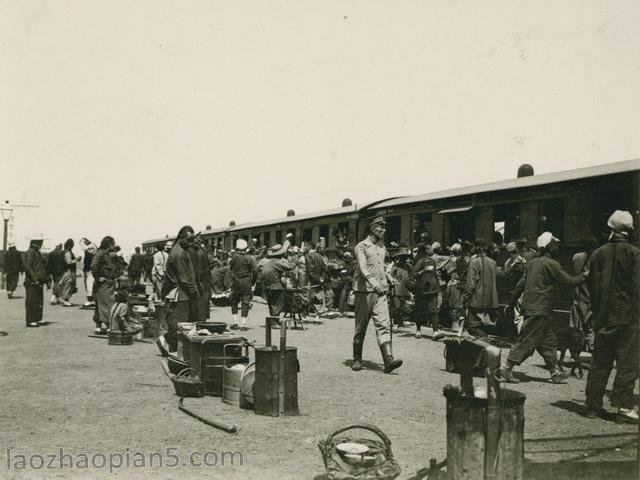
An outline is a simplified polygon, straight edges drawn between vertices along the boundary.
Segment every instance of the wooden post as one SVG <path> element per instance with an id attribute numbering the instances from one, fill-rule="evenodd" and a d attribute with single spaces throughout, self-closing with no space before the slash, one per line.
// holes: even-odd
<path id="1" fill-rule="evenodd" d="M 280 327 L 280 347 L 279 351 L 280 357 L 279 362 L 278 385 L 278 393 L 279 399 L 278 412 L 280 416 L 284 416 L 285 412 L 285 370 L 286 348 L 286 329 L 287 321 L 282 321 Z"/>

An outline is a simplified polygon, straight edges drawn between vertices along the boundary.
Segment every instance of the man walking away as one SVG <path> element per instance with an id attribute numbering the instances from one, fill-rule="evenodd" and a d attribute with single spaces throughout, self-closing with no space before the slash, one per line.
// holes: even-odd
<path id="1" fill-rule="evenodd" d="M 62 244 L 56 245 L 55 249 L 48 254 L 46 261 L 47 272 L 52 278 L 53 283 L 52 294 L 50 301 L 51 305 L 55 305 L 61 302 L 62 295 L 60 285 L 60 281 L 66 269 L 64 259 L 64 255 L 62 249 Z"/>
<path id="2" fill-rule="evenodd" d="M 169 253 L 173 245 L 173 242 L 169 241 L 164 244 L 158 246 L 156 251 L 153 256 L 154 264 L 152 270 L 152 280 L 156 297 L 159 299 L 161 298 L 162 286 L 165 273 L 166 263 L 168 259 Z"/>
<path id="3" fill-rule="evenodd" d="M 40 250 L 43 244 L 44 237 L 41 235 L 33 235 L 31 239 L 30 246 L 25 256 L 25 279 L 24 284 L 26 292 L 25 306 L 26 310 L 26 327 L 37 327 L 46 324 L 43 321 L 43 284 L 50 288 L 50 279 L 45 267 Z"/>
<path id="4" fill-rule="evenodd" d="M 254 256 L 247 253 L 248 243 L 243 238 L 236 241 L 236 255 L 231 259 L 230 268 L 232 281 L 231 288 L 231 307 L 233 322 L 230 329 L 238 329 L 238 304 L 241 303 L 241 315 L 242 319 L 240 327 L 241 330 L 247 330 L 247 320 L 252 297 L 252 286 L 257 276 L 258 268 Z"/>
<path id="5" fill-rule="evenodd" d="M 137 288 L 139 285 L 141 280 L 141 276 L 144 269 L 144 256 L 140 253 L 141 251 L 140 247 L 135 247 L 135 253 L 131 257 L 130 262 L 128 268 L 128 276 L 131 282 L 132 287 Z"/>
<path id="6" fill-rule="evenodd" d="M 387 298 L 388 282 L 395 284 L 395 279 L 386 276 L 385 263 L 386 250 L 384 244 L 384 237 L 386 229 L 386 223 L 383 216 L 372 218 L 369 224 L 369 236 L 355 246 L 356 268 L 353 281 L 353 289 L 355 293 L 355 331 L 353 341 L 353 357 L 352 370 L 357 371 L 362 370 L 362 354 L 364 341 L 369 321 L 373 320 L 379 345 L 383 359 L 385 373 L 390 373 L 402 365 L 402 359 L 394 359 L 391 344 L 389 311 Z"/>
<path id="7" fill-rule="evenodd" d="M 466 280 L 465 291 L 462 301 L 464 307 L 468 309 L 468 313 L 465 328 L 473 336 L 487 336 L 482 327 L 495 326 L 493 316 L 498 306 L 498 299 L 496 283 L 497 271 L 497 266 L 495 261 L 486 255 L 487 245 L 485 241 L 478 238 L 475 242 L 475 252 L 470 261 Z"/>
<path id="8" fill-rule="evenodd" d="M 413 268 L 413 277 L 416 284 L 414 302 L 415 300 L 414 317 L 416 329 L 414 336 L 420 339 L 422 335 L 421 330 L 422 325 L 427 325 L 432 327 L 434 338 L 439 329 L 438 304 L 438 295 L 440 291 L 440 285 L 436 270 L 437 268 L 435 260 L 428 254 L 431 247 L 424 244 L 419 244 L 415 264 Z"/>
<path id="9" fill-rule="evenodd" d="M 4 268 L 6 276 L 6 287 L 7 295 L 10 300 L 13 297 L 13 293 L 17 287 L 20 273 L 24 271 L 21 254 L 17 250 L 14 243 L 11 242 L 4 258 Z"/>
<path id="10" fill-rule="evenodd" d="M 504 371 L 504 379 L 510 383 L 520 383 L 512 372 L 513 367 L 521 364 L 536 351 L 542 356 L 549 371 L 552 383 L 562 383 L 568 376 L 557 368 L 557 349 L 558 343 L 553 327 L 553 309 L 554 291 L 561 285 L 574 287 L 585 281 L 587 271 L 571 278 L 551 255 L 557 251 L 559 240 L 549 232 L 545 232 L 537 239 L 537 245 L 540 251 L 541 255 L 527 262 L 524 273 L 512 295 L 510 302 L 510 309 L 515 306 L 521 294 L 523 294 L 522 305 L 524 320 L 522 328 L 516 342 L 510 350 Z"/>
<path id="11" fill-rule="evenodd" d="M 574 287 L 573 297 L 573 301 L 570 312 L 570 327 L 577 329 L 585 334 L 589 347 L 589 351 L 593 352 L 594 342 L 594 337 L 592 319 L 591 302 L 587 283 Z M 590 237 L 583 240 L 583 250 L 575 254 L 572 259 L 573 273 L 576 275 L 584 271 L 589 269 L 590 259 L 592 254 L 596 247 L 597 242 L 594 237 Z"/>
<path id="12" fill-rule="evenodd" d="M 628 242 L 629 234 L 633 229 L 633 220 L 631 214 L 625 211 L 615 211 L 606 223 L 611 230 L 609 241 L 592 253 L 588 284 L 593 312 L 593 320 L 595 331 L 595 348 L 587 380 L 586 391 L 587 417 L 603 416 L 603 397 L 612 368 L 615 360 L 617 370 L 611 397 L 611 406 L 618 407 L 617 422 L 638 423 L 638 413 L 634 408 L 634 386 L 639 374 L 638 335 L 640 312 L 639 306 L 640 284 L 640 257 L 639 250 Z"/>

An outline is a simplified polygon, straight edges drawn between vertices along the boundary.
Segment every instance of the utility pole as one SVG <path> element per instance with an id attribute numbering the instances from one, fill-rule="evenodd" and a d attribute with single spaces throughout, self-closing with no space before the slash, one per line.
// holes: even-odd
<path id="1" fill-rule="evenodd" d="M 19 208 L 37 208 L 37 205 L 22 205 L 12 204 L 6 199 L 0 206 L 0 213 L 2 214 L 3 224 L 3 267 L 0 278 L 0 289 L 6 289 L 6 277 L 4 263 L 6 260 L 8 237 L 8 225 L 10 220 L 11 220 L 14 209 Z"/>

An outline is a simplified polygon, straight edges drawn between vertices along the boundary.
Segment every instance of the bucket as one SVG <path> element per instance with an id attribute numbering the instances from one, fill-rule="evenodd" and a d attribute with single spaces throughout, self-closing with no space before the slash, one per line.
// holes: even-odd
<path id="1" fill-rule="evenodd" d="M 231 405 L 240 406 L 241 401 L 240 388 L 242 379 L 247 366 L 246 364 L 238 363 L 228 366 L 226 353 L 227 351 L 227 347 L 233 346 L 242 348 L 242 343 L 230 343 L 223 346 L 223 387 L 222 398 L 223 402 Z"/>

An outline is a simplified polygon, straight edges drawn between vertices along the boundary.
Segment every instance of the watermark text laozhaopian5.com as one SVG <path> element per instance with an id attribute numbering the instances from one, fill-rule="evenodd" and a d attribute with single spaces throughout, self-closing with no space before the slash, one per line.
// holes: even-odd
<path id="1" fill-rule="evenodd" d="M 61 448 L 52 453 L 31 453 L 17 452 L 12 447 L 6 449 L 6 461 L 5 466 L 7 470 L 61 470 L 92 469 L 107 470 L 111 473 L 121 469 L 136 468 L 155 468 L 214 467 L 243 466 L 245 461 L 243 453 L 239 451 L 192 451 L 182 455 L 177 447 L 169 447 L 160 452 L 133 452 L 128 448 L 120 452 L 98 453 L 70 453 Z"/>

